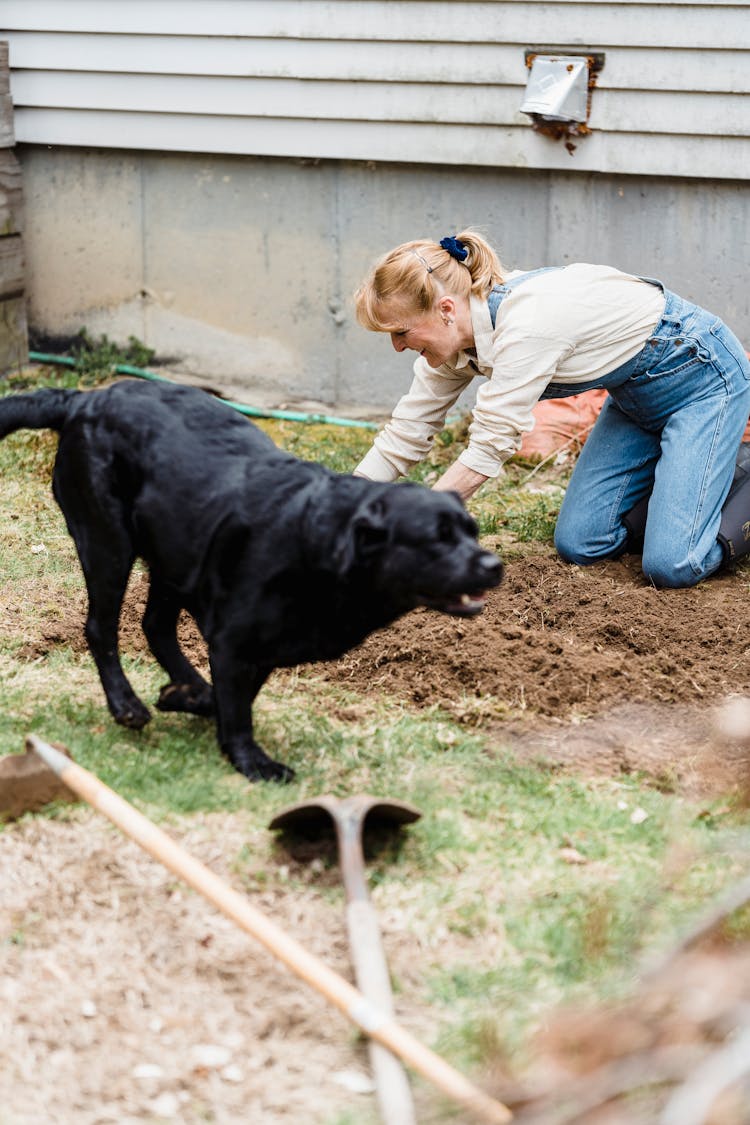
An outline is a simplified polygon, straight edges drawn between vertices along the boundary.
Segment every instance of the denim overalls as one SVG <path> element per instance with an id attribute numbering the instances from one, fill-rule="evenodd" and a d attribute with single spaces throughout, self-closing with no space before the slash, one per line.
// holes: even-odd
<path id="1" fill-rule="evenodd" d="M 621 518 L 642 498 L 651 493 L 643 549 L 643 573 L 659 586 L 689 587 L 718 569 L 724 558 L 717 536 L 723 504 L 732 481 L 737 452 L 750 412 L 750 364 L 739 340 L 718 317 L 665 289 L 659 281 L 642 279 L 661 288 L 666 297 L 663 316 L 639 354 L 599 379 L 572 385 L 550 383 L 541 398 L 566 397 L 592 388 L 606 388 L 610 394 L 578 459 L 556 524 L 555 545 L 564 560 L 582 565 L 621 554 L 628 534 Z M 493 289 L 487 301 L 494 326 L 501 299 L 516 285 L 555 266 L 525 273 Z"/>

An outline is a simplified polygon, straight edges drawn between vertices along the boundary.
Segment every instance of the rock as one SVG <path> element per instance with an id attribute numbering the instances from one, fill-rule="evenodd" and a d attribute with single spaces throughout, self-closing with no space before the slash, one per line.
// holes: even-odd
<path id="1" fill-rule="evenodd" d="M 159 1079 L 163 1077 L 163 1069 L 159 1064 L 143 1063 L 135 1066 L 132 1071 L 132 1075 L 135 1079 L 146 1080 Z"/>
<path id="2" fill-rule="evenodd" d="M 208 1069 L 218 1069 L 227 1066 L 231 1061 L 231 1051 L 225 1047 L 213 1044 L 195 1044 L 190 1052 L 194 1065 Z"/>
<path id="3" fill-rule="evenodd" d="M 161 1094 L 150 1103 L 150 1111 L 157 1117 L 163 1119 L 173 1119 L 178 1115 L 180 1106 L 179 1100 L 177 1096 L 170 1092 L 165 1092 Z"/>
<path id="4" fill-rule="evenodd" d="M 334 1072 L 331 1076 L 333 1082 L 351 1092 L 361 1094 L 368 1094 L 374 1092 L 375 1088 L 374 1082 L 365 1074 L 360 1071 L 352 1069 L 347 1069 Z"/>
<path id="5" fill-rule="evenodd" d="M 222 1069 L 220 1073 L 222 1078 L 226 1081 L 232 1083 L 241 1083 L 244 1079 L 244 1074 L 240 1067 L 235 1064 L 230 1064 Z"/>

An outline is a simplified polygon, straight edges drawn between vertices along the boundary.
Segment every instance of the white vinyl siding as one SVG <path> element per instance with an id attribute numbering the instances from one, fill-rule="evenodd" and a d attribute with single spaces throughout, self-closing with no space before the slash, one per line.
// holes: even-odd
<path id="1" fill-rule="evenodd" d="M 573 170 L 747 180 L 750 176 L 750 4 L 708 0 L 699 3 L 555 0 L 456 2 L 449 0 L 279 0 L 132 0 L 128 3 L 75 0 L 0 0 L 0 35 L 9 41 L 16 139 L 33 143 L 218 153 Z M 605 52 L 606 61 L 593 94 L 589 137 L 577 138 L 575 152 L 535 132 L 519 109 L 526 77 L 524 50 L 539 47 L 577 52 Z"/>

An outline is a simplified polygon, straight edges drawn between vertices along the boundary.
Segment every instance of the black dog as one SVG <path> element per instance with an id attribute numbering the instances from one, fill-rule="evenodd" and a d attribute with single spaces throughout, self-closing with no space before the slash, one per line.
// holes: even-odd
<path id="1" fill-rule="evenodd" d="M 262 431 L 204 391 L 177 385 L 124 381 L 94 392 L 50 389 L 0 399 L 0 438 L 20 428 L 50 428 L 61 432 L 52 487 L 77 548 L 89 595 L 86 635 L 114 719 L 127 727 L 141 728 L 151 717 L 124 675 L 118 655 L 118 621 L 127 581 L 136 556 L 148 563 L 151 583 L 142 625 L 151 651 L 170 677 L 156 704 L 160 709 L 216 716 L 220 747 L 235 767 L 248 778 L 290 780 L 294 771 L 268 757 L 253 739 L 251 709 L 254 698 L 274 667 L 336 658 L 376 630 L 421 604 L 455 615 L 480 612 L 483 591 L 501 582 L 500 559 L 477 546 L 476 526 L 455 494 L 435 492 L 414 484 L 380 484 L 330 471 L 280 451 Z M 192 615 L 207 643 L 213 688 L 198 673 L 179 648 L 175 627 L 182 607 Z"/>

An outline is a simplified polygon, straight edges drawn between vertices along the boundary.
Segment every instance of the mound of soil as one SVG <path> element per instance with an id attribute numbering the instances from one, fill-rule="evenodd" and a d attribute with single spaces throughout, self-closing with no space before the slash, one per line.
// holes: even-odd
<path id="1" fill-rule="evenodd" d="M 485 611 L 475 619 L 456 619 L 418 610 L 367 639 L 360 647 L 322 670 L 326 677 L 367 693 L 379 689 L 421 706 L 438 705 L 465 722 L 480 724 L 495 740 L 529 756 L 585 772 L 645 772 L 667 787 L 709 792 L 750 784 L 750 753 L 745 739 L 728 739 L 718 730 L 725 698 L 750 693 L 750 590 L 743 572 L 723 574 L 688 590 L 657 590 L 643 578 L 636 556 L 587 568 L 569 566 L 551 553 L 537 552 L 508 562 L 504 584 L 489 594 Z"/>
<path id="2" fill-rule="evenodd" d="M 502 587 L 490 592 L 484 613 L 474 619 L 449 618 L 424 611 L 415 612 L 373 637 L 330 669 L 330 677 L 367 691 L 376 686 L 418 703 L 455 704 L 491 696 L 514 712 L 531 711 L 551 718 L 584 715 L 627 700 L 672 703 L 745 690 L 750 684 L 749 640 L 746 631 L 750 610 L 747 584 L 735 575 L 720 577 L 691 590 L 658 590 L 644 581 L 633 558 L 586 569 L 570 566 L 555 557 L 537 554 L 509 563 Z"/>

